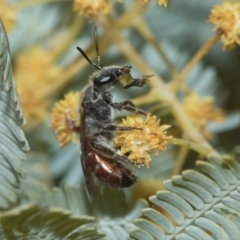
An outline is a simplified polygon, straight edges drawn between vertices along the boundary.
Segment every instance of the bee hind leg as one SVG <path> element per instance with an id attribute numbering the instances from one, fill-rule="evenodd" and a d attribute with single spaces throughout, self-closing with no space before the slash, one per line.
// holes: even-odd
<path id="1" fill-rule="evenodd" d="M 112 149 L 105 146 L 100 143 L 98 137 L 95 137 L 91 139 L 90 138 L 89 143 L 90 145 L 94 151 L 102 157 L 105 158 L 109 159 L 113 159 L 118 162 L 121 162 L 127 164 L 133 164 L 126 156 L 122 156 Z"/>
<path id="2" fill-rule="evenodd" d="M 138 130 L 142 130 L 142 128 L 129 127 L 125 126 L 120 126 L 116 124 L 112 123 L 108 123 L 104 124 L 101 124 L 99 127 L 101 130 L 106 131 L 112 132 L 117 131 L 125 131 Z"/>

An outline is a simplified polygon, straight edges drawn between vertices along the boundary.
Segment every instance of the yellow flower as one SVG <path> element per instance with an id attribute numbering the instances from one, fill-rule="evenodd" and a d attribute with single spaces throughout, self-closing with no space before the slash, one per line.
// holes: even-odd
<path id="1" fill-rule="evenodd" d="M 8 4 L 10 3 L 6 0 L 0 0 L 0 16 L 2 20 L 5 27 L 6 31 L 10 31 L 14 28 L 16 20 L 16 15 L 17 13 L 15 9 Z"/>
<path id="2" fill-rule="evenodd" d="M 52 64 L 52 60 L 51 53 L 45 51 L 38 47 L 35 47 L 22 53 L 17 56 L 14 67 L 14 74 L 16 79 L 18 91 L 20 98 L 21 104 L 23 108 L 24 114 L 28 123 L 26 127 L 30 128 L 35 126 L 43 122 L 46 116 L 49 104 L 49 102 L 44 96 L 44 94 L 47 90 L 50 85 L 57 81 L 57 75 L 59 74 L 60 68 Z"/>
<path id="3" fill-rule="evenodd" d="M 151 160 L 149 154 L 155 152 L 155 154 L 158 154 L 157 151 L 163 151 L 166 149 L 166 145 L 171 136 L 167 136 L 165 130 L 171 126 L 165 125 L 159 126 L 160 120 L 157 120 L 156 116 L 151 116 L 149 115 L 145 118 L 139 115 L 130 115 L 123 119 L 120 126 L 125 126 L 129 127 L 140 128 L 140 130 L 136 129 L 129 131 L 121 131 L 117 132 L 117 135 L 114 141 L 116 147 L 120 148 L 120 153 L 123 155 L 127 155 L 129 160 L 139 166 L 144 165 L 148 167 Z"/>
<path id="4" fill-rule="evenodd" d="M 96 17 L 101 13 L 106 15 L 110 13 L 112 10 L 112 5 L 109 0 L 90 0 L 88 1 L 84 0 L 75 0 L 74 3 L 74 10 L 79 12 L 79 14 L 87 18 L 90 17 Z"/>
<path id="5" fill-rule="evenodd" d="M 183 109 L 195 125 L 199 127 L 204 133 L 205 136 L 209 138 L 211 137 L 211 133 L 207 130 L 207 123 L 211 121 L 214 121 L 219 122 L 224 120 L 225 116 L 224 117 L 224 113 L 222 110 L 218 109 L 214 106 L 214 98 L 210 96 L 208 97 L 200 98 L 198 94 L 195 92 L 193 92 L 187 96 L 184 100 L 182 104 Z"/>
<path id="6" fill-rule="evenodd" d="M 59 102 L 55 103 L 55 106 L 53 110 L 52 115 L 51 121 L 52 121 L 51 127 L 54 129 L 56 133 L 61 147 L 65 145 L 70 141 L 74 143 L 78 142 L 79 136 L 80 124 L 79 105 L 80 93 L 78 92 L 70 92 L 64 96 L 64 100 L 60 100 Z"/>
<path id="7" fill-rule="evenodd" d="M 240 45 L 240 2 L 238 1 L 225 1 L 220 5 L 216 5 L 211 11 L 211 13 L 208 21 L 215 26 L 214 30 L 220 35 L 221 39 L 224 49 L 228 49 L 229 50 L 233 49 L 236 45 L 236 44 Z"/>

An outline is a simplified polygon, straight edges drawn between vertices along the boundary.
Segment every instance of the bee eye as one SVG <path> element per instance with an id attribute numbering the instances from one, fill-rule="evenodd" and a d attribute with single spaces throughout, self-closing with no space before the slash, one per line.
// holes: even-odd
<path id="1" fill-rule="evenodd" d="M 93 81 L 94 83 L 94 85 L 104 85 L 115 81 L 118 78 L 113 74 L 106 73 L 102 73 L 96 76 L 95 77 Z"/>

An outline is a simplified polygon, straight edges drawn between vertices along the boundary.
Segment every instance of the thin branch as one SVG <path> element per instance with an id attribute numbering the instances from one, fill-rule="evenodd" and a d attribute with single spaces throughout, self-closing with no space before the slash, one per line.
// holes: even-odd
<path id="1" fill-rule="evenodd" d="M 176 75 L 173 81 L 171 82 L 170 82 L 169 86 L 172 91 L 175 92 L 180 88 L 183 82 L 194 67 L 208 52 L 211 48 L 219 39 L 219 35 L 215 35 L 205 42 L 205 43 L 197 52 L 188 63 L 180 73 Z"/>
<path id="2" fill-rule="evenodd" d="M 177 152 L 177 157 L 176 161 L 172 170 L 171 176 L 172 176 L 180 174 L 181 171 L 183 167 L 186 157 L 189 152 L 189 147 L 187 146 L 181 146 L 179 149 L 178 154 Z"/>
<path id="3" fill-rule="evenodd" d="M 173 77 L 178 72 L 177 70 L 173 64 L 168 58 L 161 46 L 159 42 L 157 41 L 146 23 L 142 17 L 138 16 L 130 23 L 141 33 L 146 40 L 154 46 L 157 51 L 164 61 L 167 66 L 169 70 Z"/>
<path id="4" fill-rule="evenodd" d="M 197 152 L 201 155 L 206 157 L 211 153 L 213 153 L 211 149 L 211 148 L 207 147 L 209 146 L 204 146 L 200 144 L 192 142 L 193 141 L 184 140 L 186 139 L 171 138 L 169 141 L 169 143 L 180 146 L 187 147 L 189 149 L 191 149 Z"/>
<path id="5" fill-rule="evenodd" d="M 134 105 L 138 106 L 141 105 L 145 105 L 157 102 L 158 98 L 157 99 L 157 94 L 152 91 L 149 91 L 148 93 L 138 97 L 134 98 L 131 99 L 131 100 L 134 104 Z"/>

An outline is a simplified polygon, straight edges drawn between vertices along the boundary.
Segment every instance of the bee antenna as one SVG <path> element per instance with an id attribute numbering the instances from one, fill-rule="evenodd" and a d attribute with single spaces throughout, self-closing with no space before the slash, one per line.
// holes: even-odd
<path id="1" fill-rule="evenodd" d="M 98 66 L 101 66 L 99 67 L 103 68 L 100 57 L 99 52 L 98 41 L 98 37 L 97 26 L 94 27 L 94 32 L 95 44 L 97 56 Z"/>
<path id="2" fill-rule="evenodd" d="M 77 46 L 76 49 L 77 47 L 77 49 L 89 63 L 94 67 L 100 70 L 102 70 L 101 64 L 100 66 L 99 66 L 91 61 L 86 54 L 81 48 Z"/>

